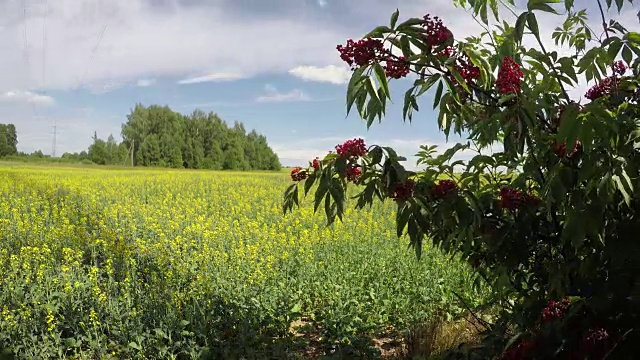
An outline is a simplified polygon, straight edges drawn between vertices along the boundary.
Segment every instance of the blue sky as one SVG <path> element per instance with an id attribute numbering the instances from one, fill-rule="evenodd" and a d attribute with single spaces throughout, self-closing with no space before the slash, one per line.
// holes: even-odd
<path id="1" fill-rule="evenodd" d="M 312 157 L 323 154 L 345 139 L 360 136 L 369 142 L 395 146 L 406 156 L 414 154 L 422 143 L 444 144 L 444 136 L 438 132 L 429 96 L 424 97 L 422 111 L 416 115 L 413 124 L 403 124 L 401 118 L 402 93 L 409 83 L 405 80 L 396 82 L 394 104 L 389 108 L 387 119 L 368 130 L 355 114 L 345 119 L 345 94 L 349 73 L 334 47 L 349 38 L 358 38 L 378 24 L 386 24 L 391 13 L 399 7 L 402 19 L 427 13 L 440 16 L 459 38 L 477 33 L 480 28 L 463 9 L 455 9 L 450 0 L 73 0 L 5 0 L 0 3 L 0 43 L 3 55 L 0 59 L 0 122 L 12 122 L 18 127 L 19 150 L 29 152 L 39 149 L 51 154 L 54 123 L 58 128 L 56 154 L 87 149 L 94 131 L 104 138 L 111 134 L 120 140 L 120 126 L 135 103 L 167 105 L 179 112 L 190 113 L 197 108 L 214 112 L 229 123 L 237 120 L 265 135 L 285 165 L 303 164 Z M 616 17 L 631 30 L 638 31 L 637 6 Z M 539 20 L 547 35 L 558 24 L 560 17 L 544 17 Z M 577 5 L 584 3 L 596 24 L 594 1 L 575 0 Z M 579 97 L 588 85 L 584 84 L 573 91 Z"/>

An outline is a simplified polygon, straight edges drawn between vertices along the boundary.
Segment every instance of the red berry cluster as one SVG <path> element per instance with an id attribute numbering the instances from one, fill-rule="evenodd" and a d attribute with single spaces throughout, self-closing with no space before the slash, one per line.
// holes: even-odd
<path id="1" fill-rule="evenodd" d="M 605 359 L 608 352 L 613 346 L 614 342 L 612 342 L 613 338 L 605 328 L 599 327 L 591 327 L 583 336 L 578 351 L 576 351 L 574 358 L 579 359 L 591 358 L 594 359 Z"/>
<path id="2" fill-rule="evenodd" d="M 520 86 L 521 79 L 525 76 L 521 70 L 520 65 L 515 62 L 512 58 L 508 57 L 504 57 L 503 62 L 498 74 L 498 78 L 496 84 L 499 93 L 504 94 L 513 93 L 517 93 L 521 91 L 521 84 Z"/>
<path id="3" fill-rule="evenodd" d="M 567 155 L 566 142 L 564 142 L 558 145 L 553 149 L 555 153 L 558 157 L 563 158 L 566 156 L 567 158 L 571 158 L 575 155 L 581 150 L 582 146 L 581 141 L 577 140 L 572 151 L 568 154 Z"/>
<path id="4" fill-rule="evenodd" d="M 604 79 L 600 82 L 589 88 L 585 94 L 586 98 L 592 101 L 609 94 L 613 88 L 615 77 L 611 76 Z"/>
<path id="5" fill-rule="evenodd" d="M 404 56 L 401 56 L 396 59 L 390 57 L 386 59 L 385 72 L 388 77 L 396 79 L 399 79 L 409 74 L 410 70 L 409 64 Z"/>
<path id="6" fill-rule="evenodd" d="M 360 176 L 361 176 L 361 172 L 360 168 L 356 165 L 349 165 L 346 170 L 346 174 L 347 180 L 353 182 L 357 182 Z"/>
<path id="7" fill-rule="evenodd" d="M 533 359 L 532 354 L 535 348 L 535 342 L 529 338 L 525 340 L 521 341 L 516 345 L 511 347 L 501 356 L 500 360 L 516 360 Z"/>
<path id="8" fill-rule="evenodd" d="M 462 54 L 462 55 L 458 57 L 456 65 L 455 64 L 456 69 L 467 83 L 470 84 L 480 77 L 480 69 L 472 63 L 470 59 L 466 54 Z"/>
<path id="9" fill-rule="evenodd" d="M 404 182 L 395 185 L 390 194 L 390 198 L 391 198 L 397 202 L 403 202 L 407 200 L 413 196 L 415 187 L 415 181 L 410 179 L 409 179 Z"/>
<path id="10" fill-rule="evenodd" d="M 615 75 L 622 76 L 626 72 L 627 68 L 625 64 L 622 60 L 617 60 L 619 61 L 614 62 L 612 66 L 612 70 Z"/>
<path id="11" fill-rule="evenodd" d="M 300 181 L 305 180 L 308 176 L 307 171 L 302 169 L 301 167 L 297 167 L 293 168 L 290 175 L 293 181 Z"/>
<path id="12" fill-rule="evenodd" d="M 356 139 L 348 140 L 341 144 L 335 146 L 336 152 L 339 155 L 348 159 L 361 157 L 367 153 L 366 146 L 363 139 L 358 138 Z"/>
<path id="13" fill-rule="evenodd" d="M 315 171 L 319 170 L 320 166 L 320 161 L 318 157 L 316 157 L 316 158 L 312 160 L 311 164 Z"/>
<path id="14" fill-rule="evenodd" d="M 404 77 L 410 72 L 410 65 L 406 58 L 402 56 L 398 57 L 394 56 L 388 49 L 385 49 L 382 41 L 378 39 L 367 38 L 356 41 L 349 39 L 345 46 L 341 45 L 337 45 L 337 49 L 340 53 L 341 59 L 347 63 L 353 71 L 358 67 L 370 65 L 377 62 L 386 62 L 384 67 L 386 76 L 397 79 Z"/>
<path id="15" fill-rule="evenodd" d="M 456 60 L 453 66 L 469 86 L 476 81 L 480 76 L 480 69 L 472 63 L 469 57 L 465 53 L 458 54 L 454 48 L 449 46 L 437 53 L 436 56 L 441 58 L 446 59 L 456 56 Z M 448 76 L 453 83 L 457 83 L 457 80 L 452 76 Z"/>
<path id="16" fill-rule="evenodd" d="M 449 194 L 456 191 L 458 189 L 457 185 L 454 181 L 450 180 L 441 180 L 435 185 L 431 188 L 431 195 L 436 199 L 441 199 L 445 197 Z"/>
<path id="17" fill-rule="evenodd" d="M 356 42 L 352 39 L 347 40 L 346 46 L 341 45 L 337 45 L 336 49 L 340 52 L 340 58 L 353 68 L 372 64 L 373 62 L 383 60 L 388 55 L 388 51 L 385 49 L 382 41 L 378 39 L 368 38 L 359 40 Z"/>
<path id="18" fill-rule="evenodd" d="M 439 46 L 443 44 L 453 38 L 452 32 L 445 26 L 440 18 L 436 16 L 431 19 L 431 15 L 428 14 L 423 17 L 423 22 L 422 26 L 425 28 L 426 32 L 425 39 L 425 43 L 430 46 L 435 47 Z"/>
<path id="19" fill-rule="evenodd" d="M 615 86 L 618 80 L 618 76 L 622 76 L 626 72 L 627 68 L 623 61 L 617 61 L 612 65 L 612 69 L 613 75 L 607 77 L 590 88 L 589 88 L 585 94 L 586 98 L 592 101 L 604 96 L 610 94 L 612 90 Z"/>
<path id="20" fill-rule="evenodd" d="M 521 208 L 527 205 L 536 205 L 540 204 L 541 200 L 537 197 L 529 194 L 526 194 L 516 189 L 509 187 L 505 187 L 501 189 L 499 194 L 501 206 L 509 210 L 516 210 Z"/>
<path id="21" fill-rule="evenodd" d="M 555 320 L 560 319 L 565 315 L 569 308 L 571 304 L 571 302 L 569 298 L 566 297 L 559 301 L 556 301 L 552 299 L 549 300 L 547 306 L 542 311 L 542 319 L 544 323 L 547 323 Z"/>

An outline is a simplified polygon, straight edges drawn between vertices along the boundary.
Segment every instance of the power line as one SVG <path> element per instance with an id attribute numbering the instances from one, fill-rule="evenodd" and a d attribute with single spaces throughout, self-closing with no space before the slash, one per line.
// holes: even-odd
<path id="1" fill-rule="evenodd" d="M 47 27 L 46 27 L 49 8 L 48 6 L 49 0 L 45 0 L 45 10 L 43 15 L 42 42 L 43 40 L 42 55 L 42 81 L 43 95 L 46 96 L 46 84 L 47 76 L 46 78 L 47 42 Z M 57 119 L 54 119 L 54 128 L 52 144 L 52 157 L 55 157 L 56 150 L 57 126 Z M 44 112 L 44 116 L 45 122 L 48 118 L 46 109 L 45 108 Z"/>
<path id="2" fill-rule="evenodd" d="M 24 22 L 23 31 L 24 47 L 23 52 L 24 50 L 23 54 L 27 67 L 27 71 L 29 68 L 29 56 L 28 49 L 27 28 L 27 15 L 26 0 L 22 0 L 23 12 L 23 24 Z"/>
<path id="3" fill-rule="evenodd" d="M 46 43 L 47 43 L 46 28 L 46 23 L 48 11 L 48 0 L 46 0 L 45 5 L 45 11 L 43 17 L 43 32 L 42 37 L 43 37 L 42 60 L 42 86 L 44 89 L 46 82 L 46 52 L 47 48 Z"/>
<path id="4" fill-rule="evenodd" d="M 83 85 L 94 57 L 105 33 L 106 32 L 107 24 L 104 24 L 100 33 L 98 37 L 97 41 L 92 50 L 89 61 L 87 65 L 79 83 L 77 86 L 78 88 Z"/>

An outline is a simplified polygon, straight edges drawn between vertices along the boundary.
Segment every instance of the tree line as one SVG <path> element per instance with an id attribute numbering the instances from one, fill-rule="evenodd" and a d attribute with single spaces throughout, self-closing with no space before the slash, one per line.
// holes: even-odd
<path id="1" fill-rule="evenodd" d="M 247 132 L 243 124 L 237 121 L 230 126 L 213 112 L 207 113 L 197 109 L 189 116 L 172 111 L 168 106 L 153 105 L 146 107 L 138 103 L 127 117 L 127 122 L 122 125 L 121 133 L 123 141 L 118 143 L 111 134 L 105 141 L 94 132 L 93 142 L 86 151 L 78 153 L 64 153 L 60 160 L 72 162 L 91 162 L 104 165 L 124 165 L 223 170 L 279 170 L 281 165 L 277 155 L 269 146 L 265 137 L 254 130 Z M 28 157 L 45 157 L 40 151 L 30 155 L 22 154 Z M 0 156 L 16 154 L 15 150 L 13 153 L 0 153 Z M 0 148 L 4 143 L 0 137 Z"/>

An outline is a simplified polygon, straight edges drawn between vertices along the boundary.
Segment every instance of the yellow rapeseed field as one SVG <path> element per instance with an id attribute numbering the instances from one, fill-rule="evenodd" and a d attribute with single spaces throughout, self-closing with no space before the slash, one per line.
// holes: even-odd
<path id="1" fill-rule="evenodd" d="M 349 346 L 356 351 L 371 351 L 366 340 L 380 335 L 384 331 L 402 331 L 441 312 L 455 313 L 460 305 L 451 289 L 472 302 L 482 297 L 472 289 L 473 276 L 466 267 L 427 248 L 420 263 L 408 248 L 406 240 L 395 237 L 394 204 L 380 204 L 363 211 L 348 210 L 344 221 L 327 229 L 321 214 L 314 215 L 310 199 L 299 212 L 282 216 L 281 196 L 289 181 L 286 173 L 242 173 L 172 170 L 139 170 L 21 166 L 4 165 L 0 171 L 0 345 L 22 358 L 121 358 L 277 357 L 294 353 L 300 345 L 299 337 L 313 339 L 326 354 Z M 308 325 L 297 330 L 292 324 Z"/>

